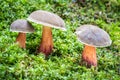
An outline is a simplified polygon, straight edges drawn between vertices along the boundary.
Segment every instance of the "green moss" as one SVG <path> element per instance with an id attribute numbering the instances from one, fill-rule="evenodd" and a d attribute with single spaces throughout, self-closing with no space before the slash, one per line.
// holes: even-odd
<path id="1" fill-rule="evenodd" d="M 91 1 L 92 0 L 86 0 L 86 2 L 82 4 L 80 3 L 73 3 L 72 1 L 68 0 L 57 0 L 59 1 L 53 0 L 55 1 L 47 0 L 49 1 L 43 0 L 16 0 L 14 3 L 14 0 L 0 0 L 1 5 L 0 6 L 0 60 L 0 79 L 3 80 L 57 80 L 118 80 L 120 79 L 119 74 L 120 76 L 120 38 L 120 15 L 119 10 L 120 12 L 120 8 L 119 0 L 105 0 L 99 1 L 95 0 Z M 39 45 L 41 40 L 42 31 L 42 27 L 43 26 L 32 23 L 36 31 L 32 34 L 27 33 L 26 49 L 21 49 L 15 42 L 18 33 L 14 32 L 10 32 L 10 25 L 14 20 L 22 18 L 22 19 L 26 19 L 30 13 L 34 11 L 40 9 L 56 13 L 57 14 L 63 18 L 66 24 L 67 31 L 64 32 L 60 30 L 56 29 L 52 29 L 53 38 L 54 44 L 54 49 L 52 53 L 48 59 L 45 59 L 45 56 L 42 54 L 36 55 L 36 49 Z M 84 24 L 93 24 L 98 26 L 103 29 L 109 33 L 112 40 L 112 45 L 108 47 L 104 48 L 97 48 L 98 66 L 96 69 L 92 68 L 89 68 L 89 69 L 84 66 L 80 66 L 81 57 L 83 46 L 77 39 L 77 38 L 74 32 L 75 32 L 76 28 Z"/>

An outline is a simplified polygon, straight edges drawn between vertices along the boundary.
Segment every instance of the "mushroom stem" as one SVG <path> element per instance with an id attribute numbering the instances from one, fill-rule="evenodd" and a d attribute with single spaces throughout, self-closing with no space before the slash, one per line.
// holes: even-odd
<path id="1" fill-rule="evenodd" d="M 20 31 L 16 39 L 16 42 L 18 42 L 21 48 L 25 48 L 26 46 L 25 42 L 26 40 L 26 33 L 22 33 Z"/>
<path id="2" fill-rule="evenodd" d="M 53 46 L 52 32 L 52 29 L 50 27 L 44 26 L 43 29 L 42 35 L 42 39 L 40 47 L 38 48 L 38 52 L 42 52 L 47 56 L 52 52 Z"/>
<path id="3" fill-rule="evenodd" d="M 96 53 L 96 48 L 92 46 L 87 45 L 86 44 L 82 54 L 82 62 L 84 63 L 85 61 L 85 65 L 86 63 L 88 67 L 95 66 L 96 68 L 97 64 L 97 60 Z"/>

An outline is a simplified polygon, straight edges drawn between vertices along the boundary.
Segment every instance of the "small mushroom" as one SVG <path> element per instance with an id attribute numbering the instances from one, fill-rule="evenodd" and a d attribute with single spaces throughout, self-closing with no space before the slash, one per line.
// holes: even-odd
<path id="1" fill-rule="evenodd" d="M 62 18 L 61 18 L 57 15 L 53 13 L 46 11 L 41 10 L 37 10 L 37 11 L 32 12 L 27 19 L 30 21 L 34 22 L 38 24 L 42 24 L 43 25 L 42 38 L 41 43 L 38 49 L 38 53 L 41 52 L 42 52 L 47 56 L 51 53 L 53 49 L 53 45 L 52 32 L 52 28 L 58 28 L 56 29 L 66 30 L 65 25 L 65 24 Z"/>
<path id="2" fill-rule="evenodd" d="M 21 48 L 25 48 L 26 46 L 25 42 L 26 40 L 26 33 L 30 33 L 34 32 L 34 29 L 30 23 L 26 20 L 22 19 L 19 19 L 15 21 L 11 24 L 10 29 L 10 31 L 15 32 L 19 32 L 19 33 L 16 39 L 16 42 L 18 42 Z"/>
<path id="3" fill-rule="evenodd" d="M 87 64 L 88 67 L 93 66 L 95 66 L 96 68 L 97 64 L 96 49 L 96 47 L 103 47 L 110 46 L 112 42 L 108 34 L 108 33 L 96 26 L 92 25 L 83 25 L 77 28 L 75 33 L 76 33 L 77 36 L 79 41 L 84 44 L 85 44 L 85 45 L 82 55 L 82 62 Z"/>

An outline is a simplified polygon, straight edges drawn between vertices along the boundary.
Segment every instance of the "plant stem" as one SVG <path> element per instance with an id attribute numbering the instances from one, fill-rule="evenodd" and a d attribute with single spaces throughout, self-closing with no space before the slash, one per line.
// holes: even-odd
<path id="1" fill-rule="evenodd" d="M 43 29 L 42 36 L 42 40 L 40 46 L 38 50 L 38 52 L 42 52 L 47 56 L 52 52 L 53 46 L 52 32 L 52 29 L 50 27 L 44 26 Z"/>
<path id="2" fill-rule="evenodd" d="M 97 60 L 96 53 L 96 48 L 92 46 L 87 45 L 86 44 L 82 54 L 82 62 L 84 63 L 85 61 L 85 65 L 86 63 L 88 67 L 95 66 L 96 68 L 97 64 Z"/>
<path id="3" fill-rule="evenodd" d="M 19 33 L 16 39 L 16 42 L 18 42 L 21 48 L 25 48 L 26 46 L 25 42 L 26 40 L 26 33 L 19 32 Z"/>

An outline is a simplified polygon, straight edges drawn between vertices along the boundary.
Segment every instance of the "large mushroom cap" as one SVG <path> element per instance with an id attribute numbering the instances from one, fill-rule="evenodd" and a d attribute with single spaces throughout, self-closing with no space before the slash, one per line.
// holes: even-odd
<path id="1" fill-rule="evenodd" d="M 40 24 L 42 24 L 42 25 L 56 28 L 64 30 L 66 30 L 64 20 L 57 15 L 53 13 L 46 11 L 41 10 L 37 10 L 37 11 L 32 12 L 27 19 L 30 21 Z"/>
<path id="2" fill-rule="evenodd" d="M 10 29 L 10 31 L 17 32 L 29 33 L 34 32 L 34 29 L 30 23 L 26 20 L 22 19 L 19 19 L 15 21 L 11 24 Z"/>
<path id="3" fill-rule="evenodd" d="M 97 47 L 101 47 L 110 46 L 112 41 L 111 40 L 108 34 L 108 33 L 96 26 L 92 25 L 83 25 L 79 27 L 75 30 L 77 31 L 75 32 L 80 42 L 84 43 L 85 44 Z"/>

